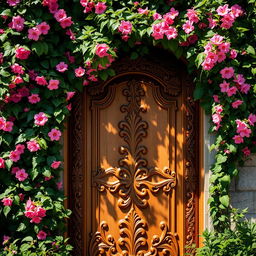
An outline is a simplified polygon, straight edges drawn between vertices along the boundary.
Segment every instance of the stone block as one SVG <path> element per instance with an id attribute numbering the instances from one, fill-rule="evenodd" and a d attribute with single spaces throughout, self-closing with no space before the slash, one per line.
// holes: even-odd
<path id="1" fill-rule="evenodd" d="M 237 182 L 236 190 L 239 191 L 256 191 L 256 167 L 244 167 L 240 168 L 239 176 Z"/>
<path id="2" fill-rule="evenodd" d="M 256 154 L 253 154 L 249 157 L 251 158 L 247 160 L 244 165 L 246 167 L 256 167 Z"/>
<path id="3" fill-rule="evenodd" d="M 245 191 L 243 192 L 231 192 L 230 196 L 231 198 L 231 205 L 236 208 L 243 209 L 248 208 L 248 214 L 255 214 L 256 217 L 256 192 L 251 192 Z"/>

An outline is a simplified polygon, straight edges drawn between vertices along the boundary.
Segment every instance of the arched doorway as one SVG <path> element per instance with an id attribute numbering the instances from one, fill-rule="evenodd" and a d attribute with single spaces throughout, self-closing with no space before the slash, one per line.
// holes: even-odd
<path id="1" fill-rule="evenodd" d="M 69 207 L 73 212 L 69 225 L 69 234 L 74 247 L 74 255 L 92 256 L 105 255 L 125 255 L 130 256 L 169 255 L 174 256 L 193 255 L 195 251 L 194 246 L 198 246 L 199 196 L 199 145 L 199 115 L 198 104 L 192 100 L 193 86 L 186 73 L 186 68 L 173 57 L 169 55 L 165 56 L 162 52 L 155 52 L 148 57 L 135 60 L 124 58 L 116 62 L 113 66 L 116 72 L 116 76 L 104 82 L 87 87 L 76 99 L 69 124 Z"/>

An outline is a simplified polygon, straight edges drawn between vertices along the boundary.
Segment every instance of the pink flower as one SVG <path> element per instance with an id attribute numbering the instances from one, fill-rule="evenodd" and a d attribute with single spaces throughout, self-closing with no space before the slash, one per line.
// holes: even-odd
<path id="1" fill-rule="evenodd" d="M 29 141 L 25 143 L 27 143 L 27 147 L 30 152 L 35 152 L 39 150 L 40 150 L 40 145 L 36 142 L 38 141 L 32 140 Z"/>
<path id="2" fill-rule="evenodd" d="M 41 31 L 36 27 L 34 27 L 28 30 L 28 38 L 32 40 L 36 41 L 38 40 L 40 35 L 41 35 Z"/>
<path id="3" fill-rule="evenodd" d="M 5 168 L 5 160 L 2 158 L 0 158 L 0 166 L 1 170 L 3 168 Z"/>
<path id="4" fill-rule="evenodd" d="M 225 53 L 220 51 L 220 52 L 217 53 L 218 58 L 218 62 L 220 63 L 224 61 L 226 58 L 226 54 Z"/>
<path id="5" fill-rule="evenodd" d="M 27 179 L 28 175 L 25 170 L 26 169 L 21 169 L 17 171 L 15 175 L 15 176 L 19 181 L 23 181 Z"/>
<path id="6" fill-rule="evenodd" d="M 250 137 L 251 131 L 250 127 L 249 129 L 246 123 L 240 120 L 236 120 L 237 128 L 237 133 L 242 137 Z"/>
<path id="7" fill-rule="evenodd" d="M 141 14 L 148 15 L 149 12 L 148 7 L 144 9 L 140 8 L 138 8 L 138 13 Z"/>
<path id="8" fill-rule="evenodd" d="M 239 135 L 235 135 L 233 138 L 233 139 L 236 144 L 240 144 L 244 142 L 243 138 Z"/>
<path id="9" fill-rule="evenodd" d="M 22 31 L 24 27 L 24 23 L 25 21 L 22 17 L 18 15 L 19 16 L 15 16 L 12 18 L 11 27 L 11 28 L 16 30 L 20 32 L 21 31 Z"/>
<path id="10" fill-rule="evenodd" d="M 245 156 L 249 156 L 251 153 L 251 152 L 248 147 L 246 147 L 242 149 L 242 153 L 243 152 Z"/>
<path id="11" fill-rule="evenodd" d="M 16 63 L 12 65 L 11 68 L 12 72 L 18 74 L 24 74 L 24 70 L 22 66 Z"/>
<path id="12" fill-rule="evenodd" d="M 67 17 L 66 13 L 64 9 L 61 9 L 57 11 L 54 15 L 55 19 L 59 22 Z"/>
<path id="13" fill-rule="evenodd" d="M 101 58 L 105 56 L 106 56 L 110 55 L 106 52 L 109 50 L 109 46 L 106 44 L 97 44 L 96 47 L 95 54 Z"/>
<path id="14" fill-rule="evenodd" d="M 218 124 L 216 125 L 220 124 L 221 120 L 222 119 L 220 114 L 216 113 L 212 115 L 212 119 L 213 123 Z"/>
<path id="15" fill-rule="evenodd" d="M 227 83 L 224 79 L 223 83 L 222 83 L 219 85 L 221 89 L 221 92 L 227 92 L 229 88 L 230 83 Z"/>
<path id="16" fill-rule="evenodd" d="M 242 10 L 241 6 L 240 6 L 237 4 L 236 4 L 231 7 L 231 11 L 232 15 L 236 18 L 242 15 L 243 15 L 244 11 Z"/>
<path id="17" fill-rule="evenodd" d="M 214 102 L 219 103 L 220 103 L 220 101 L 218 95 L 213 95 Z"/>
<path id="18" fill-rule="evenodd" d="M 194 29 L 193 22 L 189 21 L 187 21 L 182 27 L 186 34 L 187 34 L 191 33 Z"/>
<path id="19" fill-rule="evenodd" d="M 210 40 L 213 44 L 218 45 L 220 45 L 222 42 L 224 38 L 221 36 L 217 34 L 215 34 Z"/>
<path id="20" fill-rule="evenodd" d="M 153 33 L 150 35 L 156 40 L 163 39 L 164 35 L 164 31 L 165 32 L 162 27 L 162 23 L 157 23 L 159 24 L 154 24 L 152 27 Z"/>
<path id="21" fill-rule="evenodd" d="M 254 126 L 254 125 L 256 122 L 256 115 L 254 114 L 250 114 L 248 118 L 248 121 L 250 125 Z"/>
<path id="22" fill-rule="evenodd" d="M 132 30 L 132 24 L 128 21 L 121 21 L 121 23 L 118 28 L 119 32 L 120 32 L 125 35 L 131 34 Z"/>
<path id="23" fill-rule="evenodd" d="M 51 79 L 49 82 L 49 85 L 46 87 L 50 90 L 55 90 L 59 88 L 59 85 L 60 81 L 59 80 L 55 80 Z"/>
<path id="24" fill-rule="evenodd" d="M 46 125 L 44 124 L 48 121 L 48 117 L 44 114 L 46 113 L 41 112 L 37 114 L 34 116 L 34 118 L 35 122 L 34 120 L 35 125 L 41 126 Z"/>
<path id="25" fill-rule="evenodd" d="M 16 162 L 20 160 L 20 152 L 19 152 L 16 150 L 12 151 L 11 150 L 9 157 L 13 162 Z"/>
<path id="26" fill-rule="evenodd" d="M 217 11 L 217 14 L 221 16 L 224 16 L 229 13 L 230 9 L 228 8 L 228 4 L 223 5 L 225 6 L 219 6 L 216 11 Z"/>
<path id="27" fill-rule="evenodd" d="M 78 77 L 82 77 L 85 73 L 85 69 L 81 68 L 83 67 L 79 67 L 75 69 L 75 76 Z"/>
<path id="28" fill-rule="evenodd" d="M 154 13 L 153 16 L 154 21 L 155 20 L 158 20 L 162 19 L 162 15 L 161 15 L 158 13 Z"/>
<path id="29" fill-rule="evenodd" d="M 232 107 L 234 108 L 238 108 L 243 102 L 242 100 L 236 100 L 236 101 L 232 103 Z"/>
<path id="30" fill-rule="evenodd" d="M 18 171 L 21 169 L 18 167 L 12 167 L 11 171 L 12 172 L 10 173 L 15 175 L 17 172 Z"/>
<path id="31" fill-rule="evenodd" d="M 17 144 L 15 148 L 15 150 L 21 154 L 25 153 L 24 152 L 25 146 L 21 144 Z"/>
<path id="32" fill-rule="evenodd" d="M 20 84 L 24 82 L 22 78 L 23 77 L 17 76 L 13 79 L 13 83 L 16 84 Z"/>
<path id="33" fill-rule="evenodd" d="M 76 93 L 72 91 L 70 92 L 65 93 L 67 94 L 67 96 L 66 100 L 69 101 L 75 94 Z"/>
<path id="34" fill-rule="evenodd" d="M 35 80 L 38 85 L 47 85 L 48 84 L 44 76 L 36 76 Z"/>
<path id="35" fill-rule="evenodd" d="M 60 62 L 60 63 L 56 65 L 56 70 L 60 72 L 64 72 L 68 69 L 68 65 L 64 62 Z"/>
<path id="36" fill-rule="evenodd" d="M 60 26 L 64 29 L 71 26 L 73 23 L 72 18 L 71 17 L 67 17 L 63 19 L 60 21 Z"/>
<path id="37" fill-rule="evenodd" d="M 51 168 L 55 169 L 59 168 L 59 167 L 61 163 L 61 161 L 53 161 L 51 165 Z"/>
<path id="38" fill-rule="evenodd" d="M 5 245 L 7 242 L 8 244 L 8 242 L 11 237 L 4 235 L 3 237 L 3 241 L 2 245 Z"/>
<path id="39" fill-rule="evenodd" d="M 19 2 L 20 4 L 20 0 L 7 0 L 8 5 L 11 6 L 16 6 Z"/>
<path id="40" fill-rule="evenodd" d="M 95 6 L 95 12 L 96 14 L 100 14 L 104 13 L 107 7 L 105 3 L 103 2 L 98 2 Z"/>
<path id="41" fill-rule="evenodd" d="M 37 29 L 39 30 L 41 34 L 45 35 L 49 33 L 48 32 L 50 28 L 50 26 L 45 22 L 43 22 L 37 25 Z"/>
<path id="42" fill-rule="evenodd" d="M 189 20 L 190 21 L 196 23 L 200 22 L 199 21 L 198 14 L 194 9 L 188 9 L 187 12 L 187 16 Z"/>
<path id="43" fill-rule="evenodd" d="M 227 90 L 227 94 L 229 97 L 236 94 L 237 90 L 237 87 L 233 86 L 231 87 Z"/>
<path id="44" fill-rule="evenodd" d="M 5 131 L 10 132 L 14 129 L 13 128 L 14 123 L 10 121 L 8 121 L 5 123 L 5 127 L 2 129 Z"/>
<path id="45" fill-rule="evenodd" d="M 13 200 L 12 199 L 8 197 L 9 198 L 3 198 L 2 201 L 3 205 L 6 206 L 11 206 L 13 202 Z"/>
<path id="46" fill-rule="evenodd" d="M 234 71 L 233 67 L 227 67 L 223 68 L 220 72 L 220 73 L 222 76 L 222 78 L 227 79 L 229 79 L 233 77 L 234 75 Z"/>
<path id="47" fill-rule="evenodd" d="M 225 43 L 220 43 L 222 44 L 218 45 L 218 49 L 223 52 L 226 53 L 229 51 L 230 47 L 230 43 L 228 42 L 223 42 Z"/>
<path id="48" fill-rule="evenodd" d="M 40 98 L 38 94 L 30 94 L 32 95 L 28 97 L 28 101 L 32 104 L 36 104 L 36 103 L 40 102 Z"/>
<path id="49" fill-rule="evenodd" d="M 237 51 L 235 49 L 231 49 L 230 52 L 230 57 L 231 59 L 235 59 L 237 56 Z"/>
<path id="50" fill-rule="evenodd" d="M 26 203 L 25 210 L 24 215 L 25 213 L 25 216 L 31 219 L 30 223 L 35 223 L 37 224 L 41 222 L 42 218 L 46 216 L 46 210 L 40 206 L 36 206 L 34 202 L 29 199 Z"/>
<path id="51" fill-rule="evenodd" d="M 165 31 L 165 34 L 168 40 L 173 39 L 174 39 L 178 36 L 177 29 L 174 27 L 170 26 L 168 30 Z"/>
<path id="52" fill-rule="evenodd" d="M 47 234 L 42 230 L 40 230 L 37 235 L 37 238 L 40 240 L 45 240 L 47 236 Z"/>
<path id="53" fill-rule="evenodd" d="M 240 90 L 241 92 L 247 94 L 251 87 L 251 85 L 249 84 L 244 83 L 246 84 L 241 85 Z"/>
<path id="54" fill-rule="evenodd" d="M 223 106 L 222 105 L 218 105 L 214 107 L 214 110 L 217 112 L 215 113 L 219 113 L 219 114 L 223 112 Z"/>
<path id="55" fill-rule="evenodd" d="M 28 58 L 31 52 L 29 51 L 31 50 L 27 50 L 22 47 L 20 47 L 16 49 L 16 53 L 15 57 L 19 59 L 24 60 Z"/>
<path id="56" fill-rule="evenodd" d="M 237 74 L 235 77 L 235 79 L 233 81 L 240 85 L 243 85 L 245 83 L 245 79 L 243 75 L 244 74 Z"/>
<path id="57" fill-rule="evenodd" d="M 55 141 L 53 140 L 58 141 L 59 141 L 60 138 L 62 134 L 60 133 L 62 132 L 57 129 L 53 129 L 48 133 L 48 137 L 49 136 L 51 141 Z"/>
<path id="58" fill-rule="evenodd" d="M 3 130 L 5 126 L 6 120 L 2 117 L 0 117 L 0 130 Z"/>
<path id="59" fill-rule="evenodd" d="M 209 18 L 207 18 L 209 23 L 209 28 L 212 29 L 217 26 L 217 21 L 215 20 L 211 17 Z"/>

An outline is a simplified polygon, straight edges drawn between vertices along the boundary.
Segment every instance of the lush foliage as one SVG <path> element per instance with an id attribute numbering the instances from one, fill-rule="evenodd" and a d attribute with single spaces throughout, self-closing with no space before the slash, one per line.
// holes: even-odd
<path id="1" fill-rule="evenodd" d="M 231 256 L 235 255 L 240 256 L 254 256 L 256 249 L 256 223 L 248 221 L 244 221 L 243 214 L 234 213 L 236 214 L 232 216 L 233 229 L 227 229 L 222 232 L 214 232 L 204 231 L 204 244 L 205 246 L 199 249 L 198 256 Z"/>
<path id="2" fill-rule="evenodd" d="M 212 167 L 210 209 L 215 230 L 227 230 L 225 234 L 230 234 L 230 222 L 229 187 L 232 178 L 238 174 L 237 166 L 256 151 L 255 122 L 256 64 L 255 43 L 256 13 L 255 0 L 245 1 L 227 1 L 223 0 L 211 1 L 135 1 L 104 0 L 100 1 L 74 0 L 70 9 L 70 1 L 44 0 L 6 0 L 0 7 L 0 102 L 0 133 L 1 137 L 0 166 L 0 220 L 0 237 L 4 236 L 3 251 L 4 255 L 29 255 L 24 252 L 46 255 L 67 255 L 69 249 L 59 235 L 62 235 L 65 228 L 65 220 L 71 213 L 62 206 L 64 199 L 59 176 L 62 169 L 61 146 L 59 142 L 63 131 L 65 118 L 69 113 L 72 106 L 70 102 L 76 91 L 100 79 L 105 80 L 110 76 L 114 76 L 115 72 L 111 67 L 111 63 L 120 56 L 129 54 L 132 59 L 149 53 L 149 47 L 158 45 L 175 54 L 177 58 L 184 57 L 188 60 L 188 70 L 196 79 L 195 99 L 201 99 L 202 105 L 212 116 L 212 130 L 216 135 L 216 142 L 211 148 L 216 151 L 216 164 Z M 211 241 L 211 235 L 207 235 L 207 241 Z"/>

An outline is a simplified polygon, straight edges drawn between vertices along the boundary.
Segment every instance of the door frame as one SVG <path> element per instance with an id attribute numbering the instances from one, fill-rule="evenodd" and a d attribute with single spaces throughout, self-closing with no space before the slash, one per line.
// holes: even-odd
<path id="1" fill-rule="evenodd" d="M 186 224 L 185 239 L 187 246 L 195 242 L 198 246 L 202 246 L 202 238 L 194 236 L 197 234 L 201 234 L 204 228 L 204 137 L 203 127 L 204 117 L 204 112 L 199 106 L 198 102 L 193 101 L 193 85 L 192 80 L 187 74 L 185 65 L 175 59 L 172 55 L 168 54 L 171 58 L 179 67 L 183 67 L 181 74 L 183 83 L 183 87 L 186 91 L 184 95 L 185 110 L 183 115 L 184 119 L 184 140 L 186 143 L 184 154 L 185 159 L 184 166 L 186 173 L 184 191 L 184 197 L 186 205 L 186 216 L 185 220 Z M 76 103 L 73 108 L 71 117 L 64 134 L 64 149 L 63 153 L 64 159 L 64 174 L 63 178 L 64 184 L 64 192 L 67 198 L 65 206 L 69 208 L 71 207 L 73 211 L 71 222 L 68 228 L 73 230 L 71 236 L 71 242 L 75 247 L 76 256 L 79 251 L 84 251 L 83 238 L 82 230 L 84 226 L 83 205 L 83 193 L 85 176 L 83 173 L 83 159 L 84 149 L 81 143 L 84 129 L 82 119 L 83 107 L 82 94 L 78 94 L 74 100 Z M 117 62 L 116 68 L 117 76 L 107 81 L 107 83 L 119 76 L 137 73 L 134 69 L 139 64 L 129 65 L 129 70 L 127 70 L 127 58 Z M 148 68 L 145 63 L 139 66 L 140 74 L 142 70 L 146 75 L 150 76 Z M 198 153 L 195 160 L 193 154 L 194 149 L 193 145 L 197 145 Z M 190 255 L 194 255 L 195 250 L 187 248 L 186 251 Z M 93 86 L 101 90 L 105 89 L 99 84 Z M 73 189 L 68 185 L 73 183 Z M 163 79 L 166 74 L 162 74 Z"/>

